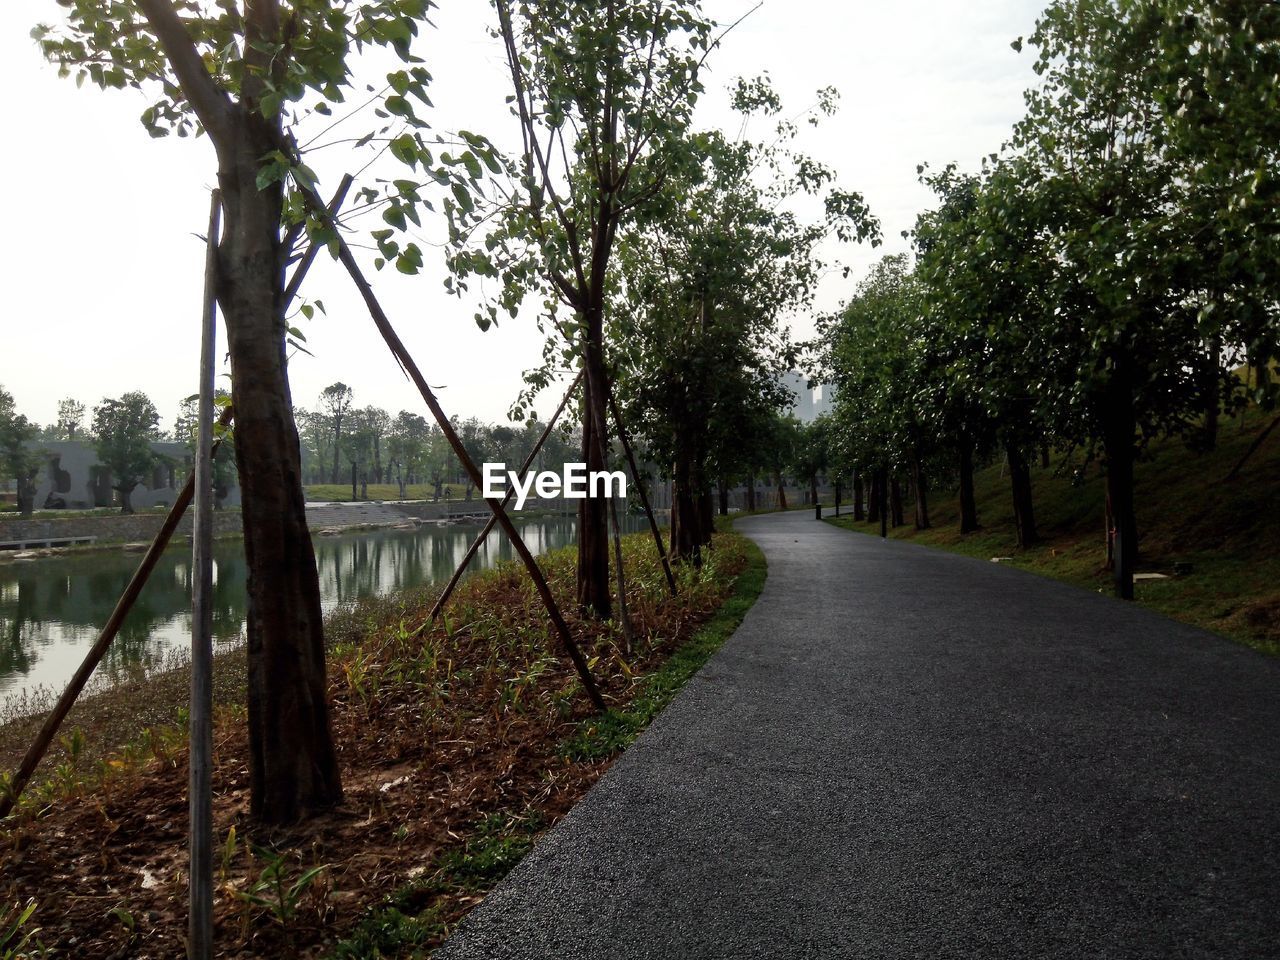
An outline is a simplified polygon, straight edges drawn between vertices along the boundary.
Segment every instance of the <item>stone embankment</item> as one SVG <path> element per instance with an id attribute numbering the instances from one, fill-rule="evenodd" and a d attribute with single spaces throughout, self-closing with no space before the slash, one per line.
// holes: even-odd
<path id="1" fill-rule="evenodd" d="M 157 511 L 129 515 L 113 514 L 0 520 L 0 544 L 93 539 L 92 546 L 151 541 L 164 523 L 165 514 Z M 215 537 L 238 534 L 241 528 L 240 512 L 236 509 L 217 511 L 214 516 Z M 191 530 L 191 517 L 189 513 L 179 524 L 178 536 L 189 534 Z M 0 559 L 7 552 L 0 548 Z"/>
<path id="2" fill-rule="evenodd" d="M 2 545 L 29 544 L 38 547 L 46 542 L 63 543 L 78 541 L 74 546 L 45 548 L 38 553 L 149 543 L 164 523 L 165 515 L 157 511 L 129 515 L 111 514 L 0 519 L 0 560 L 32 556 L 30 551 Z M 487 509 L 481 499 L 468 501 L 431 502 L 427 501 L 344 503 L 314 503 L 307 506 L 308 525 L 315 534 L 337 533 L 349 529 L 402 527 L 424 522 L 444 522 L 487 517 Z M 238 508 L 215 512 L 214 530 L 217 537 L 241 535 L 241 518 Z M 531 501 L 526 502 L 525 514 L 562 509 L 560 501 Z M 191 534 L 191 517 L 189 513 L 180 523 L 176 536 L 181 537 Z"/>

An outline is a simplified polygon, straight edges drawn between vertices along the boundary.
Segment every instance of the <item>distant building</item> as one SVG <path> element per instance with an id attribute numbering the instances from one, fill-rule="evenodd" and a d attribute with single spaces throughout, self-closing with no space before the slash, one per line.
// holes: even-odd
<path id="1" fill-rule="evenodd" d="M 110 469 L 98 463 L 96 447 L 89 441 L 31 441 L 29 447 L 45 456 L 45 465 L 36 478 L 35 509 L 86 509 L 114 506 L 113 480 Z M 171 505 L 177 497 L 178 489 L 191 469 L 192 457 L 187 443 L 158 440 L 150 445 L 158 459 L 151 473 L 132 491 L 130 499 L 134 509 Z M 239 488 L 233 483 L 218 492 L 219 506 L 237 506 L 240 502 Z"/>
<path id="2" fill-rule="evenodd" d="M 782 384 L 794 398 L 789 414 L 803 423 L 808 423 L 825 413 L 830 413 L 833 407 L 835 392 L 835 386 L 828 384 L 818 384 L 811 388 L 806 377 L 797 371 L 790 371 L 783 375 Z"/>
<path id="3" fill-rule="evenodd" d="M 836 388 L 834 384 L 820 384 L 814 390 L 814 418 L 833 413 L 836 394 Z"/>

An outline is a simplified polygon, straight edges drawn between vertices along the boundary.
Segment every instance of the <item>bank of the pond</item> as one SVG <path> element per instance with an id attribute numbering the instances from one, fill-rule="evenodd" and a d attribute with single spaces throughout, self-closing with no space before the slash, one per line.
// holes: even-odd
<path id="1" fill-rule="evenodd" d="M 137 554 L 124 550 L 81 555 L 34 558 L 23 563 L 0 564 L 0 719 L 20 713 L 10 701 L 21 701 L 35 692 L 60 690 L 82 659 L 140 562 Z M 340 604 L 446 580 L 482 527 L 472 520 L 466 523 L 393 525 L 370 529 L 350 528 L 313 538 L 323 608 L 328 611 Z M 139 672 L 161 671 L 190 646 L 191 550 L 188 542 L 176 542 L 163 554 L 99 672 L 115 678 L 131 679 Z M 246 571 L 242 540 L 216 541 L 214 548 L 213 628 L 217 650 L 240 640 L 246 609 Z M 532 552 L 541 553 L 574 542 L 576 525 L 572 518 L 517 515 L 514 521 Z M 472 563 L 471 570 L 482 570 L 514 555 L 502 531 L 492 531 Z"/>
<path id="2" fill-rule="evenodd" d="M 28 518 L 9 512 L 0 515 L 0 545 L 26 544 L 30 546 L 0 548 L 0 563 L 29 560 L 34 557 L 62 556 L 102 550 L 144 550 L 163 526 L 168 510 L 157 507 L 127 515 L 114 511 L 42 511 Z M 408 528 L 421 523 L 450 523 L 462 516 L 484 515 L 487 508 L 482 500 L 456 500 L 311 502 L 306 506 L 313 537 L 399 526 Z M 240 510 L 226 509 L 214 512 L 214 536 L 219 539 L 241 538 L 243 534 Z M 570 514 L 559 501 L 533 501 L 515 517 L 527 520 Z M 180 521 L 174 535 L 175 542 L 189 538 L 193 520 L 189 511 Z"/>
<path id="3" fill-rule="evenodd" d="M 422 589 L 345 605 L 331 617 L 330 693 L 346 793 L 343 808 L 286 834 L 259 831 L 247 819 L 247 763 L 243 711 L 231 705 L 220 712 L 215 743 L 215 821 L 222 852 L 217 909 L 219 956 L 304 955 L 369 956 L 372 949 L 412 951 L 435 944 L 529 845 L 531 836 L 555 823 L 734 628 L 763 586 L 763 557 L 745 538 L 723 532 L 701 570 L 679 569 L 680 596 L 671 599 L 648 537 L 624 537 L 629 602 L 638 646 L 626 654 L 617 624 L 578 619 L 573 613 L 575 553 L 561 548 L 540 560 L 612 709 L 604 719 L 593 715 L 522 570 L 511 563 L 473 577 L 460 588 L 441 624 L 425 618 L 436 590 Z M 70 732 L 52 781 L 26 805 L 0 845 L 0 901 L 37 897 L 41 943 L 66 955 L 179 955 L 184 927 L 185 753 L 181 733 L 172 729 L 150 733 L 118 753 L 90 762 L 83 747 L 90 734 Z"/>

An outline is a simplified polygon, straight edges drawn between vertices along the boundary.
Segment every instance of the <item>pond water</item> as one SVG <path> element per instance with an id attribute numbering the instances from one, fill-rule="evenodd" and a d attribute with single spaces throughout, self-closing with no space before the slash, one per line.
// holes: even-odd
<path id="1" fill-rule="evenodd" d="M 70 556 L 0 563 L 0 699 L 42 686 L 60 690 L 79 664 L 135 570 L 142 554 L 105 550 Z M 478 523 L 442 526 L 426 525 L 414 530 L 362 531 L 314 538 L 323 604 L 326 612 L 340 602 L 448 579 L 479 530 Z M 189 649 L 191 626 L 190 596 L 191 552 L 186 538 L 165 553 L 97 672 L 113 675 L 133 666 L 158 664 L 168 655 Z M 245 613 L 245 563 L 241 540 L 215 542 L 214 645 L 236 641 L 241 635 Z M 574 542 L 575 520 L 569 516 L 516 521 L 526 543 L 536 555 Z M 470 569 L 484 569 L 516 556 L 504 533 L 495 529 L 473 561 Z M 640 529 L 634 517 L 627 517 L 626 528 Z"/>

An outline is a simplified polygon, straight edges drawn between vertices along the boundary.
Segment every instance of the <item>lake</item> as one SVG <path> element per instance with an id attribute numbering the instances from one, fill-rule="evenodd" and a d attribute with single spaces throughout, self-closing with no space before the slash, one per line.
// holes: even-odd
<path id="1" fill-rule="evenodd" d="M 60 690 L 83 659 L 143 555 L 107 550 L 0 564 L 0 699 L 42 686 Z M 425 525 L 416 529 L 367 530 L 314 538 L 323 604 L 326 612 L 341 602 L 448 579 L 481 527 L 477 524 Z M 97 672 L 111 675 L 138 665 L 150 666 L 189 649 L 192 619 L 190 610 L 191 552 L 186 538 L 165 553 Z M 214 645 L 239 640 L 245 617 L 245 562 L 240 539 L 215 541 Z M 575 519 L 564 516 L 515 521 L 531 552 L 542 553 L 574 542 Z M 495 529 L 472 562 L 471 569 L 484 569 L 516 556 L 504 533 Z M 625 517 L 626 529 L 640 529 L 635 517 Z"/>

